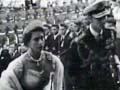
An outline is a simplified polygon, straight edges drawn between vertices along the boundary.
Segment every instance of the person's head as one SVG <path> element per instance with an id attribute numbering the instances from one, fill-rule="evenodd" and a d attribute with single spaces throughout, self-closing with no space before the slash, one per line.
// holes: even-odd
<path id="1" fill-rule="evenodd" d="M 78 30 L 78 25 L 76 23 L 72 22 L 69 24 L 69 28 L 71 32 L 77 32 Z"/>
<path id="2" fill-rule="evenodd" d="M 46 24 L 44 24 L 43 27 L 45 31 L 45 35 L 47 35 L 51 32 L 50 29 L 51 29 L 50 25 Z"/>
<path id="3" fill-rule="evenodd" d="M 10 55 L 9 52 L 9 50 L 7 49 L 3 49 L 1 52 L 1 56 L 6 57 Z"/>
<path id="4" fill-rule="evenodd" d="M 45 41 L 44 38 L 45 37 L 44 30 L 41 25 L 42 23 L 38 20 L 34 20 L 36 21 L 32 21 L 32 22 L 28 24 L 23 33 L 23 41 L 24 45 L 31 49 L 32 51 L 32 52 L 36 53 L 40 53 L 44 46 Z"/>
<path id="5" fill-rule="evenodd" d="M 65 35 L 67 29 L 67 25 L 64 24 L 60 24 L 60 33 L 63 35 Z"/>
<path id="6" fill-rule="evenodd" d="M 109 2 L 105 0 L 96 0 L 95 2 L 91 4 L 87 7 L 84 9 L 84 14 L 88 14 L 86 15 L 91 16 L 92 20 L 92 22 L 96 21 L 96 22 L 100 23 L 102 27 L 104 26 L 106 17 L 110 15 L 111 11 L 110 10 Z"/>
<path id="7" fill-rule="evenodd" d="M 59 26 L 55 24 L 53 24 L 51 28 L 52 33 L 55 35 L 59 32 Z"/>

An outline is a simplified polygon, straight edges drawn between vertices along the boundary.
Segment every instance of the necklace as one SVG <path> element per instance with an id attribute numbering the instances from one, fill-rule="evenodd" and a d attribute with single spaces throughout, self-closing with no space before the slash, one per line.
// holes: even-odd
<path id="1" fill-rule="evenodd" d="M 28 54 L 31 60 L 37 63 L 37 66 L 40 66 L 40 61 L 42 60 L 41 56 L 42 56 L 41 54 L 39 59 L 35 59 L 29 54 Z"/>

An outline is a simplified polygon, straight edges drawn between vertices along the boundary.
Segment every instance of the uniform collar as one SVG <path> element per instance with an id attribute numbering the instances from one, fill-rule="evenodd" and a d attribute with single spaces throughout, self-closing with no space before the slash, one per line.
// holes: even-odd
<path id="1" fill-rule="evenodd" d="M 99 33 L 96 32 L 93 28 L 91 24 L 90 25 L 90 31 L 93 36 L 96 37 Z M 101 30 L 100 34 L 104 33 L 103 32 L 103 30 Z"/>

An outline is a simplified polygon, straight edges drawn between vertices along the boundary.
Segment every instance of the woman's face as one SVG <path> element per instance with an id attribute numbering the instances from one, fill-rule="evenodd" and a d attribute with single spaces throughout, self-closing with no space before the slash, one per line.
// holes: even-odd
<path id="1" fill-rule="evenodd" d="M 28 45 L 29 49 L 30 47 L 33 52 L 34 53 L 38 53 L 39 54 L 43 48 L 44 46 L 45 41 L 44 38 L 44 33 L 40 31 L 34 31 L 36 32 L 32 32 L 31 39 Z"/>

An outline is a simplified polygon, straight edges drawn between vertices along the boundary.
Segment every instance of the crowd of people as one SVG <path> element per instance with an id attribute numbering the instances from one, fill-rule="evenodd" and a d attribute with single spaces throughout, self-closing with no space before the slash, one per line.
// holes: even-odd
<path id="1" fill-rule="evenodd" d="M 2 49 L 0 57 L 0 70 L 1 75 L 0 84 L 0 90 L 119 90 L 120 88 L 120 45 L 119 47 L 120 39 L 120 34 L 119 36 L 120 30 L 120 0 L 113 0 L 109 1 L 105 0 L 97 0 L 91 4 L 83 9 L 80 17 L 74 20 L 70 20 L 59 23 L 50 24 L 46 22 L 46 23 L 39 20 L 35 20 L 28 23 L 23 32 L 23 42 L 26 48 L 24 51 L 20 51 L 18 44 L 15 44 L 15 49 L 11 54 L 8 49 Z"/>

